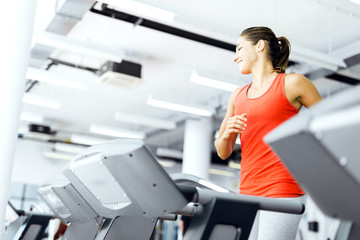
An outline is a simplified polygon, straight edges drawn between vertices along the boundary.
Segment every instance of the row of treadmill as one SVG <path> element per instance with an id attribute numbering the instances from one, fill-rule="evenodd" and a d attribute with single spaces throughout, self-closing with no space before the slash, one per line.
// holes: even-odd
<path id="1" fill-rule="evenodd" d="M 143 141 L 131 139 L 119 139 L 90 147 L 72 161 L 58 178 L 51 180 L 39 188 L 38 193 L 51 210 L 54 216 L 69 225 L 61 239 L 66 240 L 145 240 L 151 239 L 158 220 L 175 220 L 181 215 L 191 217 L 191 222 L 184 236 L 183 240 L 247 240 L 257 211 L 262 210 L 298 214 L 302 214 L 305 209 L 303 204 L 286 200 L 259 197 L 237 194 L 206 180 L 187 174 L 177 174 L 169 175 L 162 167 Z M 281 125 L 269 134 L 264 139 L 274 150 L 307 193 L 323 213 L 333 219 L 337 219 L 340 223 L 332 240 L 351 240 L 360 239 L 360 119 L 360 86 L 339 93 L 323 101 Z M 20 224 L 9 226 L 3 240 L 23 239 L 28 240 L 41 239 L 35 234 L 27 238 L 25 232 L 19 234 L 19 229 L 24 227 L 24 221 Z"/>

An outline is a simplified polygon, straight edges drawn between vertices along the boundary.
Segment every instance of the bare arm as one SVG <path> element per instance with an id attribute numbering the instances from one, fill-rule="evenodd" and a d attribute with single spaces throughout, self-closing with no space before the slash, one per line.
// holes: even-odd
<path id="1" fill-rule="evenodd" d="M 217 138 L 214 143 L 216 149 L 219 157 L 224 160 L 228 158 L 231 154 L 233 150 L 237 136 L 246 126 L 246 113 L 239 115 L 234 115 L 234 111 L 235 105 L 234 107 L 235 98 L 240 89 L 241 88 L 237 88 L 232 94 L 229 100 L 226 114 L 223 120 L 219 130 L 219 134 Z"/>
<path id="2" fill-rule="evenodd" d="M 312 82 L 301 74 L 288 74 L 287 76 L 286 74 L 285 89 L 286 95 L 289 100 L 295 107 L 299 109 L 303 106 L 307 107 L 308 108 L 317 103 L 322 99 L 318 91 Z"/>

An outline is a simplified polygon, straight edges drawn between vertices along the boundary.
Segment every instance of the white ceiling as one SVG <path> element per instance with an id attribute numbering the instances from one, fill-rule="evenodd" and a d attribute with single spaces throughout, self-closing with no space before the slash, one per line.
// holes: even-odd
<path id="1" fill-rule="evenodd" d="M 251 76 L 241 76 L 232 60 L 234 52 L 186 39 L 87 11 L 65 36 L 67 39 L 76 40 L 101 47 L 109 51 L 123 53 L 123 59 L 141 63 L 143 83 L 134 89 L 129 90 L 102 85 L 97 82 L 98 76 L 88 71 L 63 65 L 54 65 L 48 71 L 62 78 L 87 84 L 86 90 L 78 90 L 39 82 L 28 93 L 58 100 L 63 106 L 59 109 L 51 109 L 27 104 L 23 104 L 23 111 L 42 114 L 45 118 L 44 125 L 50 125 L 52 129 L 58 132 L 58 138 L 67 141 L 71 133 L 80 133 L 84 135 L 96 136 L 88 131 L 91 123 L 142 131 L 147 134 L 146 140 L 150 145 L 168 147 L 181 150 L 182 146 L 184 120 L 197 116 L 150 106 L 146 104 L 148 96 L 187 105 L 216 109 L 214 130 L 219 127 L 219 121 L 223 115 L 230 92 L 203 86 L 190 82 L 190 77 L 193 70 L 219 80 L 241 86 L 251 81 Z M 347 0 L 329 0 L 325 1 L 303 0 L 259 0 L 245 1 L 233 0 L 219 1 L 213 0 L 183 1 L 167 0 L 138 0 L 140 2 L 172 11 L 176 14 L 174 22 L 165 24 L 229 43 L 235 44 L 242 30 L 248 27 L 261 25 L 271 27 L 277 36 L 287 36 L 297 53 L 304 54 L 302 62 L 293 54 L 289 57 L 297 63 L 288 70 L 307 74 L 323 68 L 310 60 L 315 56 L 325 61 L 332 59 L 345 60 L 360 53 L 360 6 Z M 65 1 L 47 0 L 38 0 L 38 11 L 36 16 L 33 45 L 36 49 L 37 37 L 41 36 Z M 114 120 L 116 111 L 169 120 L 176 121 L 178 126 L 177 130 L 168 131 L 137 124 L 124 123 Z M 108 59 L 91 56 L 85 51 L 81 54 L 54 48 L 49 57 L 80 65 L 98 69 Z M 332 93 L 352 86 L 336 81 L 320 77 L 312 79 L 324 98 Z M 359 79 L 360 65 L 356 64 L 337 72 L 348 76 Z M 71 2 L 93 2 L 88 0 L 67 0 Z M 21 127 L 26 127 L 30 122 L 22 122 Z M 32 56 L 32 62 L 37 62 L 36 56 Z M 45 68 L 46 64 L 42 66 L 38 68 Z"/>

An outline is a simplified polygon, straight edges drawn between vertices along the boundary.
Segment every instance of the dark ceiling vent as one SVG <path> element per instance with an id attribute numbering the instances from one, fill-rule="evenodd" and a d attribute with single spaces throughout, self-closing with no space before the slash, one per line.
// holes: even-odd
<path id="1" fill-rule="evenodd" d="M 98 72 L 99 76 L 98 81 L 103 84 L 111 86 L 123 88 L 127 89 L 131 89 L 137 86 L 142 83 L 141 74 L 141 65 L 137 63 L 132 62 L 123 60 L 123 61 L 119 63 L 110 61 L 105 62 L 100 68 Z"/>
<path id="2" fill-rule="evenodd" d="M 34 124 L 30 124 L 29 127 L 29 132 L 37 133 L 48 134 L 50 135 L 54 133 L 55 132 L 52 132 L 50 127 L 49 126 Z"/>

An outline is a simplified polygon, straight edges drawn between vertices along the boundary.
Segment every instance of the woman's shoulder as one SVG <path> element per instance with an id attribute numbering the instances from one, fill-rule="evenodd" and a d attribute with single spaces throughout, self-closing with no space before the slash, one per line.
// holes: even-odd
<path id="1" fill-rule="evenodd" d="M 288 88 L 294 88 L 303 87 L 309 84 L 310 82 L 311 81 L 304 76 L 304 75 L 297 73 L 288 73 L 290 74 L 285 74 L 285 86 Z"/>
<path id="2" fill-rule="evenodd" d="M 289 99 L 298 99 L 301 103 L 303 105 L 307 108 L 311 106 L 321 100 L 321 97 L 315 85 L 307 78 L 303 75 L 301 74 L 297 74 L 293 73 L 295 74 L 287 74 L 285 78 L 285 92 L 289 95 L 294 97 Z"/>
<path id="3" fill-rule="evenodd" d="M 236 88 L 231 94 L 230 98 L 232 103 L 235 104 L 235 101 L 240 92 L 248 86 L 250 84 L 247 84 L 247 85 L 239 87 Z"/>
<path id="4" fill-rule="evenodd" d="M 307 79 L 304 75 L 297 73 L 287 73 L 289 74 L 285 74 L 285 78 L 287 81 L 294 82 L 307 80 Z"/>
<path id="5" fill-rule="evenodd" d="M 246 86 L 242 86 L 238 87 L 234 90 L 233 91 L 231 95 L 231 99 L 233 99 L 235 101 L 236 98 L 242 90 L 244 90 L 249 84 L 244 85 Z"/>
<path id="6" fill-rule="evenodd" d="M 299 73 L 287 73 L 289 74 L 285 74 L 285 84 L 289 86 L 298 87 L 302 86 L 306 85 L 305 86 L 311 83 L 312 82 L 303 75 Z"/>

